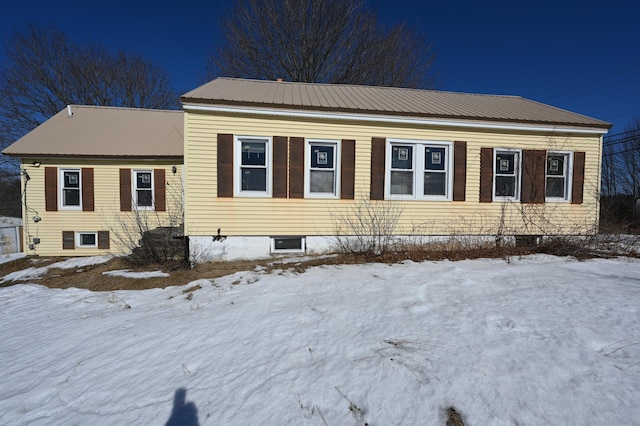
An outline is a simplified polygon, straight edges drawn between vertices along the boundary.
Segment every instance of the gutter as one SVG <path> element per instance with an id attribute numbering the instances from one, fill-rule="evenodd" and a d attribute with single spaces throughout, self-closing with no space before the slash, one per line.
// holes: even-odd
<path id="1" fill-rule="evenodd" d="M 338 120 L 417 125 L 496 130 L 502 130 L 540 132 L 596 134 L 601 135 L 608 133 L 608 129 L 601 128 L 575 127 L 567 125 L 501 123 L 482 121 L 478 121 L 443 119 L 433 119 L 397 116 L 348 113 L 341 113 L 276 109 L 202 105 L 189 104 L 185 103 L 183 106 L 184 112 L 197 111 L 238 114 L 243 114 L 273 117 Z"/>

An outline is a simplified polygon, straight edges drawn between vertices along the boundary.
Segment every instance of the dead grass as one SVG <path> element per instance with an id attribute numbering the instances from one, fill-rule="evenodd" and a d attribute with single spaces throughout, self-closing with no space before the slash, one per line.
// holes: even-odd
<path id="1" fill-rule="evenodd" d="M 253 261 L 223 261 L 202 263 L 191 269 L 169 264 L 163 265 L 148 265 L 144 267 L 134 267 L 123 258 L 115 258 L 105 263 L 69 269 L 51 268 L 41 278 L 34 280 L 15 281 L 0 283 L 0 287 L 27 282 L 32 282 L 52 288 L 81 288 L 94 291 L 137 290 L 185 285 L 199 279 L 212 279 L 242 271 L 254 270 L 259 266 L 268 272 L 275 269 L 285 269 L 300 273 L 313 266 L 340 264 L 383 263 L 396 263 L 407 259 L 418 261 L 451 258 L 450 253 L 437 252 L 421 253 L 415 250 L 411 252 L 401 252 L 379 256 L 372 256 L 347 254 L 341 255 L 312 257 L 299 262 L 282 263 L 275 259 L 269 259 Z M 0 265 L 0 277 L 15 271 L 45 266 L 68 259 L 60 257 L 41 258 L 37 257 L 26 257 Z M 134 272 L 153 271 L 160 270 L 169 274 L 168 277 L 133 278 L 114 275 L 105 275 L 104 271 L 127 270 Z M 469 258 L 462 253 L 457 253 L 456 258 Z"/>
<path id="2" fill-rule="evenodd" d="M 124 258 L 115 258 L 102 264 L 67 269 L 51 268 L 39 280 L 27 280 L 52 288 L 81 288 L 95 291 L 136 290 L 174 286 L 182 286 L 199 279 L 213 279 L 238 272 L 255 270 L 259 266 L 268 272 L 275 269 L 285 269 L 300 273 L 313 266 L 373 263 L 383 263 L 392 264 L 407 260 L 418 262 L 444 260 L 458 260 L 484 258 L 506 258 L 536 253 L 545 253 L 566 256 L 574 256 L 581 260 L 590 257 L 601 257 L 598 253 L 575 244 L 567 244 L 565 240 L 562 244 L 556 243 L 533 247 L 498 246 L 494 244 L 473 246 L 442 244 L 408 246 L 401 250 L 383 255 L 363 254 L 340 254 L 329 256 L 307 257 L 303 260 L 286 263 L 280 262 L 276 259 L 210 262 L 199 264 L 191 270 L 177 264 L 151 265 L 144 267 L 135 267 Z M 58 257 L 45 258 L 35 257 L 26 257 L 0 265 L 0 277 L 15 271 L 44 266 L 67 259 Z M 152 277 L 143 279 L 102 274 L 105 272 L 124 269 L 137 272 L 162 270 L 170 275 L 167 277 Z M 0 287 L 23 283 L 27 281 L 0 282 Z M 194 290 L 188 288 L 186 294 Z"/>
<path id="3" fill-rule="evenodd" d="M 211 279 L 235 273 L 235 272 L 252 270 L 259 265 L 267 267 L 268 261 L 242 261 L 212 262 L 199 265 L 195 269 L 178 268 L 156 265 L 150 265 L 146 267 L 133 267 L 122 258 L 115 258 L 105 263 L 77 268 L 64 269 L 54 268 L 49 269 L 46 274 L 37 280 L 26 280 L 30 282 L 53 288 L 81 288 L 95 291 L 136 290 L 184 285 L 201 278 L 207 278 Z M 41 259 L 37 257 L 27 257 L 0 265 L 0 276 L 31 267 L 43 267 L 68 258 L 51 258 Z M 104 275 L 103 272 L 126 269 L 134 272 L 153 271 L 161 270 L 170 274 L 170 277 L 153 277 L 141 279 L 110 275 Z M 26 281 L 14 281 L 0 284 L 2 286 L 24 283 Z"/>
<path id="4" fill-rule="evenodd" d="M 464 423 L 461 416 L 456 410 L 454 407 L 448 407 L 446 410 L 447 419 L 446 422 L 446 426 L 464 426 Z"/>

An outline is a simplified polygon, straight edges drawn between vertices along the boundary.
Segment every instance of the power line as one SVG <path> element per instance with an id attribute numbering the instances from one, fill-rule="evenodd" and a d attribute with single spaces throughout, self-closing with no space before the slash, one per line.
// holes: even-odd
<path id="1" fill-rule="evenodd" d="M 544 102 L 559 98 L 563 100 L 568 100 L 589 93 L 593 91 L 634 77 L 640 74 L 640 62 L 624 67 L 620 69 L 600 76 L 593 79 L 561 91 L 541 99 Z M 616 79 L 615 81 L 606 82 L 612 79 Z M 581 91 L 584 93 L 576 93 Z"/>
<path id="2" fill-rule="evenodd" d="M 634 140 L 640 140 L 640 129 L 631 130 L 615 134 L 609 135 L 604 137 L 604 141 L 603 144 L 605 147 L 619 144 L 627 142 Z"/>

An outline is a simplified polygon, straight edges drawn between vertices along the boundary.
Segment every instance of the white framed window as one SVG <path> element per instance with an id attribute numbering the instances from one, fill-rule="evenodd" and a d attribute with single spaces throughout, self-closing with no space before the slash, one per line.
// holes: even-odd
<path id="1" fill-rule="evenodd" d="M 94 248 L 98 247 L 98 237 L 96 232 L 75 232 L 76 247 L 81 248 Z"/>
<path id="2" fill-rule="evenodd" d="M 520 199 L 521 163 L 521 150 L 504 150 L 496 149 L 494 156 L 494 175 L 493 196 L 494 200 L 511 200 L 516 201 Z"/>
<path id="3" fill-rule="evenodd" d="M 545 201 L 570 201 L 571 187 L 572 154 L 569 152 L 548 152 L 546 162 Z"/>
<path id="4" fill-rule="evenodd" d="M 60 169 L 60 209 L 79 210 L 82 208 L 81 203 L 82 199 L 81 192 L 81 173 L 80 169 Z"/>
<path id="5" fill-rule="evenodd" d="M 275 254 L 278 253 L 304 253 L 306 248 L 306 244 L 305 237 L 295 236 L 284 236 L 280 237 L 271 237 L 271 252 Z"/>
<path id="6" fill-rule="evenodd" d="M 308 139 L 305 145 L 305 198 L 336 198 L 340 196 L 339 192 L 340 184 L 340 141 L 332 140 L 324 140 Z"/>
<path id="7" fill-rule="evenodd" d="M 153 202 L 154 198 L 154 193 L 153 170 L 133 170 L 133 179 L 132 183 L 133 187 L 132 190 L 134 207 L 139 210 L 153 210 L 154 206 Z"/>
<path id="8" fill-rule="evenodd" d="M 271 147 L 272 141 L 270 137 L 238 136 L 235 138 L 234 161 L 234 187 L 236 196 L 246 196 L 269 197 L 272 193 L 272 170 Z"/>
<path id="9" fill-rule="evenodd" d="M 452 142 L 442 141 L 388 140 L 386 158 L 386 176 L 385 197 L 390 198 L 439 200 L 452 200 L 453 173 Z"/>

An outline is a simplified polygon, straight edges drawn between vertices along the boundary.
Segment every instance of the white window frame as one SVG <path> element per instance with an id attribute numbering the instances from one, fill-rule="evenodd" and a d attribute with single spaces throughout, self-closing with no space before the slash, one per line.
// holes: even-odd
<path id="1" fill-rule="evenodd" d="M 569 151 L 548 151 L 545 160 L 545 201 L 550 202 L 570 202 L 572 193 L 573 169 L 573 152 Z M 547 163 L 549 154 L 550 155 L 564 156 L 566 160 L 565 167 L 565 183 L 564 187 L 565 191 L 565 197 L 547 197 L 546 195 L 547 177 L 548 179 L 547 170 Z"/>
<path id="2" fill-rule="evenodd" d="M 97 248 L 98 246 L 98 233 L 96 232 L 82 232 L 76 231 L 75 234 L 75 247 L 78 248 Z M 92 245 L 82 244 L 82 235 L 94 235 L 95 241 L 96 242 Z"/>
<path id="3" fill-rule="evenodd" d="M 59 210 L 82 210 L 82 173 L 80 168 L 60 168 L 59 171 L 58 187 L 59 199 Z M 65 189 L 65 183 L 64 176 L 65 172 L 73 172 L 78 173 L 78 187 L 79 201 L 78 205 L 66 205 L 64 193 Z"/>
<path id="4" fill-rule="evenodd" d="M 493 201 L 520 201 L 521 193 L 522 165 L 522 149 L 502 148 L 496 148 L 494 151 L 492 167 L 493 167 L 493 178 L 492 187 Z M 514 165 L 515 185 L 514 196 L 496 196 L 496 179 L 498 175 L 498 172 L 496 168 L 496 161 L 499 154 L 500 153 L 516 154 L 517 158 Z"/>
<path id="5" fill-rule="evenodd" d="M 337 140 L 313 139 L 307 139 L 305 142 L 305 198 L 340 198 L 340 180 L 341 160 L 340 156 L 341 148 L 341 141 Z M 334 188 L 332 193 L 324 192 L 311 192 L 311 171 L 314 170 L 327 171 L 330 169 L 321 169 L 323 168 L 312 169 L 311 164 L 311 145 L 332 146 L 334 150 L 334 165 L 333 169 L 334 175 Z"/>
<path id="6" fill-rule="evenodd" d="M 410 200 L 452 201 L 453 189 L 454 164 L 453 161 L 453 141 L 430 140 L 388 139 L 386 146 L 385 165 L 385 199 Z M 413 148 L 413 194 L 391 194 L 392 153 L 393 147 L 399 145 L 411 145 Z M 425 148 L 432 147 L 445 148 L 445 165 L 446 181 L 445 195 L 424 195 L 424 177 L 426 160 L 425 157 Z"/>
<path id="7" fill-rule="evenodd" d="M 271 254 L 281 254 L 302 253 L 306 253 L 306 237 L 302 236 L 281 236 L 277 237 L 271 237 Z M 276 239 L 301 239 L 301 249 L 276 249 L 275 244 Z"/>
<path id="8" fill-rule="evenodd" d="M 150 169 L 134 169 L 132 175 L 132 205 L 133 209 L 138 210 L 155 210 L 155 192 L 154 171 Z M 146 173 L 150 174 L 150 182 L 151 202 L 151 206 L 138 206 L 137 181 L 138 173 Z M 146 188 L 141 188 L 144 190 L 149 190 Z"/>
<path id="9" fill-rule="evenodd" d="M 235 136 L 234 141 L 234 195 L 240 197 L 272 197 L 272 175 L 273 171 L 272 158 L 272 137 L 258 136 Z M 242 142 L 265 142 L 265 162 L 266 176 L 265 191 L 258 191 L 242 190 Z"/>

